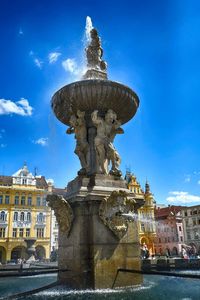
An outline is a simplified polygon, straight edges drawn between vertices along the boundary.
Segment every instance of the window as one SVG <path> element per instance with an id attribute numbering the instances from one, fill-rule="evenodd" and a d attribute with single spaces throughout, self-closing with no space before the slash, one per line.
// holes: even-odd
<path id="1" fill-rule="evenodd" d="M 141 231 L 145 232 L 145 228 L 144 223 L 141 223 Z"/>
<path id="2" fill-rule="evenodd" d="M 44 228 L 37 228 L 37 238 L 43 238 L 44 236 Z"/>
<path id="3" fill-rule="evenodd" d="M 22 184 L 25 185 L 27 184 L 27 180 L 26 179 L 22 179 Z"/>
<path id="4" fill-rule="evenodd" d="M 25 205 L 25 196 L 23 194 L 21 197 L 21 205 Z"/>
<path id="5" fill-rule="evenodd" d="M 35 205 L 40 206 L 41 204 L 41 198 L 39 197 L 37 197 L 37 204 Z"/>
<path id="6" fill-rule="evenodd" d="M 44 217 L 43 213 L 39 213 L 37 217 L 37 221 L 40 223 L 43 223 L 44 221 Z"/>
<path id="7" fill-rule="evenodd" d="M 30 228 L 26 228 L 26 237 L 30 237 Z"/>
<path id="8" fill-rule="evenodd" d="M 18 221 L 18 212 L 14 212 L 14 221 Z"/>
<path id="9" fill-rule="evenodd" d="M 161 243 L 161 238 L 159 238 L 159 243 Z"/>
<path id="10" fill-rule="evenodd" d="M 44 196 L 42 200 L 42 205 L 45 206 L 46 206 L 46 198 Z"/>
<path id="11" fill-rule="evenodd" d="M 19 196 L 17 195 L 15 195 L 15 201 L 14 199 L 15 205 L 19 205 Z"/>
<path id="12" fill-rule="evenodd" d="M 5 236 L 5 228 L 0 228 L 0 238 L 4 238 Z"/>
<path id="13" fill-rule="evenodd" d="M 32 204 L 32 197 L 30 196 L 28 196 L 28 205 L 31 206 Z"/>
<path id="14" fill-rule="evenodd" d="M 20 221 L 24 221 L 25 218 L 23 217 L 25 217 L 24 212 L 21 212 L 20 219 Z"/>
<path id="15" fill-rule="evenodd" d="M 21 227 L 19 230 L 19 237 L 23 237 L 24 231 L 23 227 L 22 229 Z"/>
<path id="16" fill-rule="evenodd" d="M 17 237 L 17 228 L 13 228 L 13 230 L 12 237 L 15 238 Z"/>
<path id="17" fill-rule="evenodd" d="M 179 227 L 179 231 L 182 231 L 182 229 L 180 225 Z"/>
<path id="18" fill-rule="evenodd" d="M 193 220 L 193 226 L 197 225 L 196 224 L 196 220 Z"/>
<path id="19" fill-rule="evenodd" d="M 180 236 L 180 241 L 183 242 L 183 238 L 184 237 Z"/>
<path id="20" fill-rule="evenodd" d="M 31 213 L 29 211 L 27 214 L 27 221 L 30 222 L 31 220 Z"/>
<path id="21" fill-rule="evenodd" d="M 2 211 L 0 215 L 0 220 L 2 221 L 6 221 L 6 215 L 4 211 Z"/>
<path id="22" fill-rule="evenodd" d="M 4 203 L 3 202 L 3 195 L 0 195 L 0 204 Z"/>
<path id="23" fill-rule="evenodd" d="M 193 215 L 197 214 L 197 210 L 194 210 L 193 213 Z"/>
<path id="24" fill-rule="evenodd" d="M 7 195 L 5 197 L 5 204 L 9 204 L 10 197 L 11 196 Z"/>
<path id="25" fill-rule="evenodd" d="M 186 212 L 185 210 L 184 215 L 187 216 L 187 211 Z"/>

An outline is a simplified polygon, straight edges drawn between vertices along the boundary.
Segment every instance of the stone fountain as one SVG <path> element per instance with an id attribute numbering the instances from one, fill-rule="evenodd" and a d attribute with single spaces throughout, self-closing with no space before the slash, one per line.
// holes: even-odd
<path id="1" fill-rule="evenodd" d="M 126 218 L 126 214 L 135 213 L 144 202 L 144 198 L 136 198 L 136 195 L 128 190 L 126 183 L 121 176 L 120 166 L 121 158 L 113 143 L 116 135 L 125 133 L 121 126 L 130 120 L 135 114 L 139 105 L 139 99 L 135 92 L 125 85 L 107 79 L 107 64 L 102 58 L 103 52 L 97 30 L 93 28 L 90 32 L 91 40 L 86 49 L 87 65 L 87 70 L 81 81 L 74 82 L 63 87 L 54 94 L 51 105 L 55 115 L 60 121 L 68 126 L 67 134 L 74 134 L 76 141 L 75 153 L 80 160 L 81 168 L 78 172 L 78 176 L 67 185 L 66 194 L 62 195 L 57 194 L 49 195 L 47 200 L 54 211 L 59 225 L 59 242 L 58 257 L 59 273 L 58 277 L 60 282 L 74 288 L 81 289 L 90 288 L 94 289 L 103 288 L 111 288 L 115 278 L 118 268 L 133 269 L 140 270 L 140 251 L 137 222 Z M 134 275 L 130 273 L 120 273 L 114 286 L 123 287 L 140 283 L 142 279 L 140 275 Z"/>

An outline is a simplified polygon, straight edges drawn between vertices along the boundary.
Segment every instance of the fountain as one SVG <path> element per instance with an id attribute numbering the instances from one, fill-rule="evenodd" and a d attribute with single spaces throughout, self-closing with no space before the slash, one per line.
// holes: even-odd
<path id="1" fill-rule="evenodd" d="M 121 158 L 113 143 L 116 135 L 125 133 L 121 126 L 134 117 L 139 105 L 139 99 L 135 92 L 128 87 L 120 83 L 108 80 L 107 75 L 107 63 L 102 59 L 103 51 L 100 38 L 96 29 L 91 26 L 90 35 L 90 41 L 86 48 L 87 70 L 80 81 L 74 82 L 63 87 L 54 94 L 51 104 L 55 115 L 60 121 L 68 126 L 67 134 L 74 134 L 76 141 L 75 153 L 79 158 L 81 167 L 76 178 L 67 184 L 66 195 L 53 194 L 48 196 L 47 200 L 50 206 L 54 210 L 59 226 L 59 238 L 58 261 L 59 272 L 58 276 L 59 282 L 77 289 L 88 289 L 111 288 L 115 278 L 118 268 L 140 270 L 140 249 L 136 219 L 127 217 L 131 213 L 137 214 L 137 209 L 145 203 L 143 197 L 139 198 L 127 189 L 126 181 L 121 176 L 120 166 Z M 124 273 L 119 275 L 115 283 L 115 287 L 125 287 L 140 283 L 143 277 L 139 274 Z"/>

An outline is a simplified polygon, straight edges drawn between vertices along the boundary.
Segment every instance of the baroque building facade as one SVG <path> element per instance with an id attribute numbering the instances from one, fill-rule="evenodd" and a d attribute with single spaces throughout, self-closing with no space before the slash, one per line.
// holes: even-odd
<path id="1" fill-rule="evenodd" d="M 145 187 L 145 192 L 141 187 L 141 186 L 138 182 L 136 176 L 127 171 L 126 174 L 125 179 L 126 179 L 129 190 L 133 192 L 139 197 L 144 199 L 144 205 L 140 208 L 138 210 L 139 233 L 140 243 L 141 245 L 145 244 L 147 247 L 151 256 L 155 253 L 154 241 L 156 236 L 155 218 L 154 213 L 155 203 L 156 203 L 150 190 L 150 187 L 148 182 L 146 182 Z"/>
<path id="2" fill-rule="evenodd" d="M 182 208 L 181 206 L 176 206 L 172 205 L 167 207 L 162 208 L 158 207 L 155 209 L 156 231 L 155 248 L 155 252 L 157 255 L 161 255 L 174 256 L 181 255 L 182 246 L 185 242 L 184 237 L 184 231 L 181 212 Z"/>
<path id="3" fill-rule="evenodd" d="M 3 263 L 10 260 L 16 260 L 20 258 L 27 259 L 27 243 L 32 240 L 34 244 L 36 256 L 37 259 L 49 259 L 50 255 L 51 223 L 51 210 L 46 203 L 46 196 L 49 191 L 49 186 L 44 176 L 34 176 L 29 171 L 25 163 L 24 166 L 14 174 L 11 176 L 0 176 L 0 262 Z"/>
<path id="4" fill-rule="evenodd" d="M 196 206 L 186 207 L 182 208 L 181 212 L 183 221 L 184 234 L 185 244 L 189 245 L 190 246 L 195 246 L 196 250 L 199 255 L 200 251 L 200 205 L 194 205 Z"/>

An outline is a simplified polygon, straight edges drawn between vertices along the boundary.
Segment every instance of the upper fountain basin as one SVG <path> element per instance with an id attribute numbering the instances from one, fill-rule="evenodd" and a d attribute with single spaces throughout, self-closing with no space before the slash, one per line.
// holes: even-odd
<path id="1" fill-rule="evenodd" d="M 135 114 L 139 105 L 139 99 L 135 92 L 128 87 L 120 83 L 108 80 L 90 79 L 89 80 L 85 80 L 74 82 L 63 87 L 54 94 L 51 105 L 54 112 L 57 118 L 63 123 L 70 126 L 69 120 L 72 113 L 76 114 L 77 110 L 85 111 L 87 115 L 92 113 L 94 110 L 98 110 L 102 114 L 106 113 L 111 108 L 117 115 L 118 120 L 123 124 L 129 121 Z"/>

